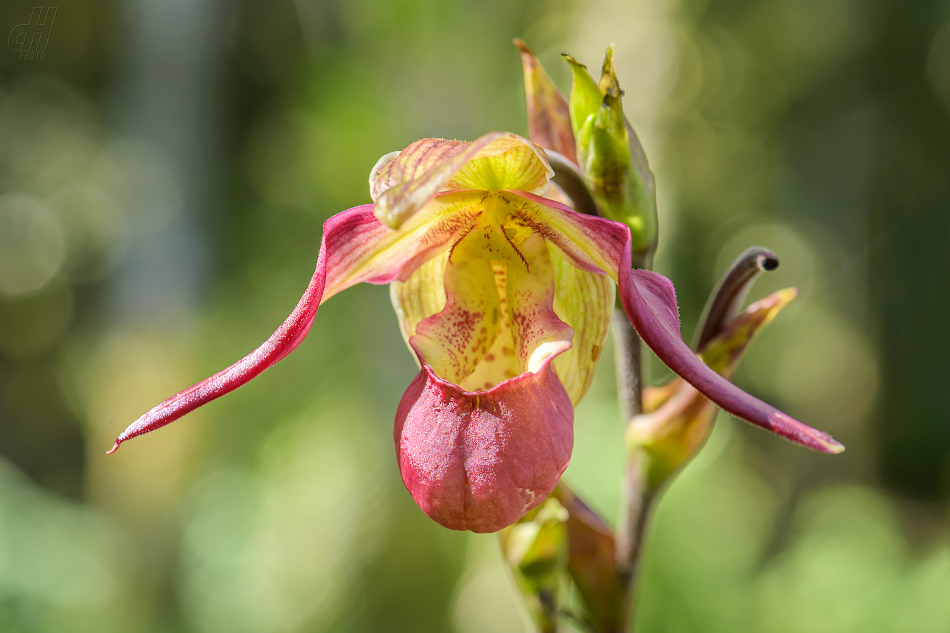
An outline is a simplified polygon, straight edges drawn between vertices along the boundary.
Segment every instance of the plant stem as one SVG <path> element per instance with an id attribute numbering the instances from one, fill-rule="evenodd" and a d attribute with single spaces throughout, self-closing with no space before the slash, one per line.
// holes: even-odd
<path id="1" fill-rule="evenodd" d="M 618 577 L 624 590 L 624 612 L 619 620 L 623 623 L 621 630 L 629 630 L 636 611 L 638 566 L 649 514 L 656 492 L 646 480 L 644 458 L 641 451 L 628 452 L 624 476 L 622 503 L 616 535 L 616 566 Z M 614 312 L 612 325 L 615 344 L 618 397 L 626 430 L 636 416 L 642 412 L 643 368 L 642 342 L 623 309 L 618 306 Z M 637 267 L 649 268 L 651 261 L 639 261 Z"/>

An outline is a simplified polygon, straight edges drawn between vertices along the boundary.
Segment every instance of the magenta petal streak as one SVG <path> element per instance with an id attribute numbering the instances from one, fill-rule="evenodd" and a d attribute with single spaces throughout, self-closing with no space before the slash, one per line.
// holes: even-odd
<path id="1" fill-rule="evenodd" d="M 494 532 L 511 524 L 545 499 L 555 486 L 569 463 L 573 444 L 573 406 L 549 363 L 535 374 L 526 372 L 484 392 L 467 392 L 439 378 L 426 365 L 407 390 L 397 410 L 394 432 L 395 447 L 403 482 L 420 508 L 432 519 L 449 529 Z"/>

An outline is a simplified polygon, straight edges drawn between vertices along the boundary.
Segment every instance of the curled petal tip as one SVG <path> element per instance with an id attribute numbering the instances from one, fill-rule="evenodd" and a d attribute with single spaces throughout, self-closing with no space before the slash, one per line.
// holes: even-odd
<path id="1" fill-rule="evenodd" d="M 120 443 L 116 441 L 111 449 L 107 451 L 106 455 L 110 455 L 114 453 L 118 450 Z"/>
<path id="2" fill-rule="evenodd" d="M 770 272 L 776 270 L 780 265 L 780 261 L 777 255 L 770 250 L 762 247 L 754 246 L 749 248 L 738 256 L 731 266 L 727 274 L 737 267 L 741 267 L 744 261 L 747 269 L 755 268 L 762 272 Z"/>
<path id="3" fill-rule="evenodd" d="M 740 254 L 732 263 L 722 277 L 712 293 L 700 319 L 695 345 L 697 351 L 702 351 L 714 338 L 725 330 L 735 319 L 739 309 L 753 283 L 762 273 L 776 270 L 780 263 L 778 257 L 770 250 L 760 247 L 750 247 Z"/>

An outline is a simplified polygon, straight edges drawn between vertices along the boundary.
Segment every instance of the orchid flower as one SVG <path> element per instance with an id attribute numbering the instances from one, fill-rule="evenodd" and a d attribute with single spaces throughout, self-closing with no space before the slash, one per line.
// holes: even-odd
<path id="1" fill-rule="evenodd" d="M 110 452 L 129 439 L 159 428 L 240 386 L 285 357 L 306 337 L 321 303 L 357 283 L 390 284 L 391 297 L 403 336 L 420 364 L 420 372 L 406 390 L 395 414 L 394 441 L 402 480 L 419 507 L 435 521 L 451 529 L 492 532 L 511 524 L 544 500 L 554 488 L 572 456 L 574 407 L 586 392 L 605 341 L 617 291 L 626 314 L 645 342 L 682 378 L 728 412 L 810 448 L 831 454 L 843 450 L 839 443 L 742 391 L 704 364 L 682 340 L 673 285 L 660 274 L 631 268 L 631 230 L 621 223 L 578 212 L 553 198 L 551 162 L 542 147 L 513 133 L 491 132 L 471 143 L 427 138 L 381 158 L 369 176 L 372 202 L 337 214 L 326 221 L 315 273 L 294 311 L 265 343 L 233 365 L 154 407 L 120 434 Z"/>

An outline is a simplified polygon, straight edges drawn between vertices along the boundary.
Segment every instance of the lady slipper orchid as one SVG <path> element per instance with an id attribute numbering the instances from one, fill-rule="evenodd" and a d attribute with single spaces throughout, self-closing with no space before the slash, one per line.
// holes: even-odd
<path id="1" fill-rule="evenodd" d="M 346 210 L 326 221 L 315 273 L 294 311 L 265 343 L 237 363 L 154 407 L 120 434 L 111 452 L 125 441 L 161 427 L 245 383 L 286 356 L 306 337 L 320 303 L 356 283 L 388 283 L 401 331 L 422 368 L 398 404 L 393 434 L 402 480 L 420 508 L 437 522 L 451 529 L 492 532 L 511 524 L 548 497 L 569 462 L 573 443 L 573 408 L 586 392 L 607 333 L 617 287 L 627 315 L 644 340 L 676 373 L 728 412 L 821 452 L 840 452 L 842 445 L 740 390 L 703 363 L 682 340 L 673 286 L 664 276 L 631 268 L 631 234 L 625 224 L 579 213 L 545 195 L 554 172 L 542 147 L 512 133 L 492 132 L 471 143 L 427 138 L 381 158 L 369 176 L 372 203 Z"/>

